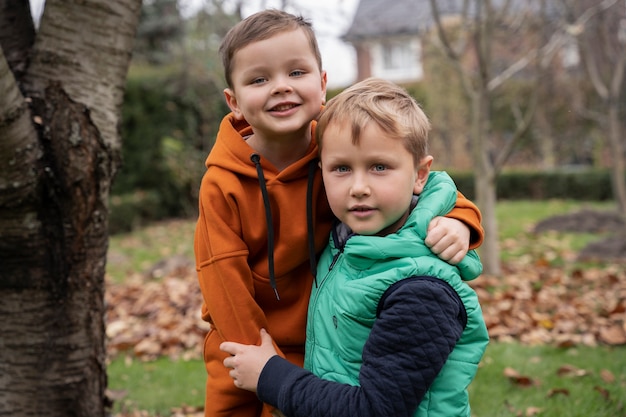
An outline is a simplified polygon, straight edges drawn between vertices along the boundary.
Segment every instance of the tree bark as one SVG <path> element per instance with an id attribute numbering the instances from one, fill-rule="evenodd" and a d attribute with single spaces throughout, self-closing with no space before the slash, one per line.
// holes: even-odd
<path id="1" fill-rule="evenodd" d="M 121 141 L 118 130 L 123 91 L 141 4 L 140 0 L 90 0 L 79 2 L 48 0 L 34 44 L 27 54 L 8 60 L 2 51 L 16 51 L 12 44 L 28 45 L 30 41 L 18 39 L 29 34 L 28 25 L 14 25 L 16 32 L 7 31 L 8 10 L 23 17 L 23 2 L 0 0 L 0 108 L 0 287 L 0 416 L 104 416 L 106 386 L 104 300 L 104 278 L 108 237 L 108 199 L 110 186 L 118 164 Z"/>

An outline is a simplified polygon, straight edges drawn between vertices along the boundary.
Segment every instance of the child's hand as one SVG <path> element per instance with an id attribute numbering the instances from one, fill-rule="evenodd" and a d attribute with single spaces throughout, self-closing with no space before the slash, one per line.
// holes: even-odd
<path id="1" fill-rule="evenodd" d="M 445 217 L 435 217 L 430 223 L 428 229 L 425 244 L 440 258 L 454 265 L 459 263 L 463 259 L 469 250 L 470 228 L 462 222 L 458 220 Z"/>
<path id="2" fill-rule="evenodd" d="M 233 379 L 236 387 L 256 392 L 260 374 L 268 360 L 277 353 L 273 345 L 271 336 L 262 328 L 260 332 L 261 338 L 261 346 L 248 345 L 232 342 L 223 342 L 220 346 L 220 350 L 230 354 L 223 362 L 225 367 L 231 368 L 230 375 Z"/>

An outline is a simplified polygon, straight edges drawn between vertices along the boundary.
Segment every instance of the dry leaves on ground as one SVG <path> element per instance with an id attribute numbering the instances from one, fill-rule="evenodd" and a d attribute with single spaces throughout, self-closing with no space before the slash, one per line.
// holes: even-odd
<path id="1" fill-rule="evenodd" d="M 516 340 L 526 344 L 549 344 L 563 347 L 581 344 L 592 346 L 599 344 L 618 345 L 626 344 L 626 272 L 623 267 L 616 266 L 599 269 L 578 269 L 567 273 L 560 269 L 537 264 L 527 265 L 509 266 L 502 277 L 481 276 L 476 282 L 471 284 L 477 291 L 492 340 L 503 341 Z"/>
<path id="2" fill-rule="evenodd" d="M 115 284 L 108 282 L 106 294 L 107 308 L 107 346 L 109 356 L 114 356 L 121 352 L 130 352 L 141 359 L 152 359 L 162 356 L 192 358 L 201 358 L 203 339 L 209 329 L 208 323 L 202 321 L 200 315 L 201 295 L 197 281 L 195 269 L 189 261 L 174 257 L 162 262 L 145 275 L 137 274 L 129 276 L 123 284 Z"/>
<path id="3" fill-rule="evenodd" d="M 519 263 L 508 263 L 502 277 L 482 276 L 469 284 L 477 291 L 491 338 L 497 341 L 517 340 L 525 344 L 550 344 L 564 347 L 582 344 L 592 346 L 599 344 L 618 345 L 626 344 L 626 267 L 618 265 L 567 272 L 560 268 L 551 267 L 541 260 L 530 263 L 522 259 Z M 107 283 L 107 334 L 109 355 L 113 356 L 121 352 L 131 352 L 142 359 L 152 359 L 160 356 L 200 358 L 203 339 L 210 326 L 199 318 L 202 299 L 197 282 L 196 273 L 191 261 L 183 262 L 178 258 L 170 258 L 149 273 L 132 275 L 122 284 Z"/>

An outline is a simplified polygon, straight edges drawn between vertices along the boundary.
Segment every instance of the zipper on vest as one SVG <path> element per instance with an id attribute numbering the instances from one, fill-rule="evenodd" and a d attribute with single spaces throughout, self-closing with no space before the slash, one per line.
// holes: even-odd
<path id="1" fill-rule="evenodd" d="M 315 294 L 316 294 L 315 299 L 319 293 L 321 289 L 321 288 L 326 281 L 343 252 L 343 247 L 341 247 L 338 251 L 338 252 L 334 254 L 330 264 L 328 267 L 328 269 L 324 275 L 323 279 L 320 283 L 318 289 Z"/>
<path id="2" fill-rule="evenodd" d="M 343 252 L 343 248 L 344 247 L 340 248 L 338 252 L 334 255 L 330 265 L 329 266 L 329 272 L 332 271 L 332 270 L 336 263 L 338 259 L 341 255 Z"/>
<path id="3" fill-rule="evenodd" d="M 313 296 L 309 303 L 309 307 L 307 316 L 307 320 L 311 322 L 316 321 L 315 315 L 319 313 L 316 308 L 318 300 L 319 295 L 323 290 L 328 278 L 332 271 L 339 258 L 343 252 L 343 245 L 333 257 L 326 273 L 323 278 L 320 282 L 318 287 L 313 290 Z M 307 344 L 310 343 L 314 350 L 315 349 L 316 343 L 316 339 L 315 328 L 313 325 L 311 331 L 313 332 L 307 333 Z M 309 317 L 310 314 L 313 317 Z M 308 323 L 307 325 L 307 331 L 308 329 Z M 316 320 L 320 320 L 319 318 Z M 307 356 L 305 353 L 305 357 Z"/>

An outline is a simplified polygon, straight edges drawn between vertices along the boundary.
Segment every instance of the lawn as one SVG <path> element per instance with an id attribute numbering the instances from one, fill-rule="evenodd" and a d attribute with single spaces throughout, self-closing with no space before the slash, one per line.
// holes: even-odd
<path id="1" fill-rule="evenodd" d="M 518 327 L 519 335 L 512 333 L 493 337 L 476 378 L 470 387 L 473 415 L 480 417 L 511 416 L 589 416 L 600 417 L 626 416 L 626 347 L 622 344 L 615 346 L 597 341 L 596 323 L 606 323 L 608 314 L 601 304 L 608 304 L 597 297 L 595 310 L 583 317 L 595 314 L 601 322 L 590 321 L 585 332 L 575 331 L 563 340 L 540 343 L 557 323 L 546 320 L 525 321 L 526 316 L 534 314 L 519 306 L 518 319 L 500 305 L 507 300 L 517 309 L 516 291 L 506 278 L 500 282 L 484 277 L 484 295 L 490 299 L 485 311 L 497 308 L 492 315 L 507 323 L 509 319 L 527 323 L 526 328 Z M 205 372 L 197 347 L 183 352 L 169 350 L 167 356 L 139 350 L 117 351 L 111 355 L 108 371 L 111 396 L 116 399 L 114 413 L 118 416 L 200 416 L 204 392 Z M 499 202 L 498 213 L 504 263 L 509 264 L 522 263 L 541 270 L 533 278 L 524 276 L 528 270 L 511 267 L 511 277 L 518 275 L 535 289 L 539 290 L 545 277 L 554 280 L 555 272 L 565 281 L 571 280 L 571 274 L 594 276 L 605 270 L 619 278 L 624 266 L 578 264 L 572 254 L 597 236 L 568 233 L 548 233 L 538 236 L 532 233 L 533 224 L 546 217 L 580 209 L 583 205 L 573 201 L 523 202 Z M 193 259 L 192 241 L 194 224 L 192 220 L 169 222 L 148 227 L 134 233 L 112 237 L 107 271 L 111 294 L 149 272 L 149 283 L 145 277 L 129 290 L 119 291 L 125 294 L 144 293 L 144 298 L 154 306 L 161 291 L 156 286 L 161 278 L 155 265 L 164 258 L 180 257 Z M 115 304 L 130 305 L 126 310 L 142 311 L 142 302 L 130 298 L 120 300 Z M 177 325 L 173 317 L 169 326 L 187 335 L 194 329 L 188 323 Z M 625 291 L 613 309 L 624 308 Z M 608 209 L 608 204 L 593 204 L 594 208 Z M 135 326 L 145 332 L 145 324 L 138 322 Z M 191 281 L 188 292 L 195 292 L 195 283 Z M 585 304 L 577 304 L 577 309 L 591 309 Z M 570 302 L 563 293 L 561 306 Z M 200 333 L 197 340 L 186 345 L 200 345 Z M 180 304 L 189 304 L 188 300 L 181 300 L 178 294 Z M 529 307 L 539 312 L 543 306 Z M 527 328 L 534 324 L 539 330 Z M 156 313 L 163 316 L 164 308 Z M 503 326 L 493 326 L 501 331 Z"/>
<path id="2" fill-rule="evenodd" d="M 566 348 L 560 348 L 549 346 L 524 346 L 517 343 L 490 343 L 476 378 L 470 386 L 470 399 L 474 416 L 481 417 L 514 416 L 569 417 L 626 417 L 625 401 L 626 383 L 626 347 L 595 347 L 582 346 Z"/>

